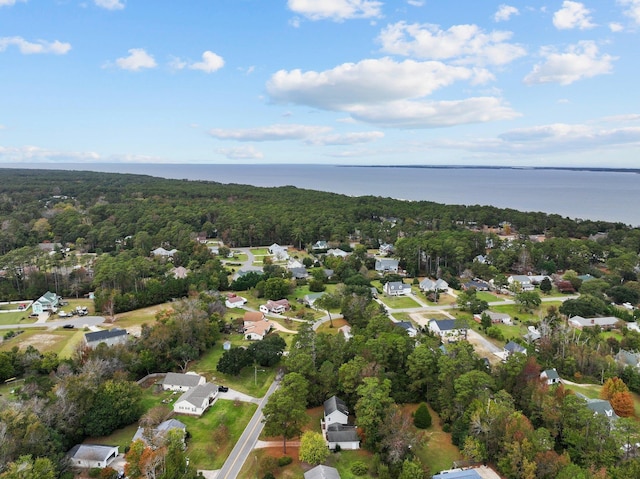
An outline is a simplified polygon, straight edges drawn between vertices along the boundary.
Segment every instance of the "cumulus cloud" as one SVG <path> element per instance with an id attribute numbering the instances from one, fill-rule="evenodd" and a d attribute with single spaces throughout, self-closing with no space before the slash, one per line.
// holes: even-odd
<path id="1" fill-rule="evenodd" d="M 592 23 L 590 15 L 591 11 L 585 7 L 582 3 L 569 0 L 565 0 L 562 5 L 562 8 L 554 13 L 553 19 L 553 23 L 556 28 L 561 30 L 566 29 L 573 29 L 577 28 L 581 30 L 592 28 L 596 25 Z"/>
<path id="2" fill-rule="evenodd" d="M 119 0 L 94 0 L 95 5 L 102 8 L 109 10 L 119 10 L 124 9 L 125 6 L 124 3 Z"/>
<path id="3" fill-rule="evenodd" d="M 301 125 L 295 124 L 276 124 L 263 127 L 240 129 L 212 129 L 208 132 L 212 137 L 223 140 L 250 141 L 258 142 L 265 141 L 298 140 L 304 140 L 318 135 L 325 134 L 331 131 L 331 127 Z"/>
<path id="4" fill-rule="evenodd" d="M 205 51 L 202 55 L 202 61 L 193 63 L 189 65 L 190 69 L 202 71 L 206 73 L 211 73 L 216 71 L 222 68 L 225 64 L 224 59 L 220 56 L 211 51 Z"/>
<path id="5" fill-rule="evenodd" d="M 119 58 L 115 61 L 117 66 L 122 69 L 132 71 L 139 71 L 143 69 L 148 69 L 155 68 L 157 64 L 153 56 L 149 55 L 143 48 L 134 48 L 128 50 L 129 56 Z"/>
<path id="6" fill-rule="evenodd" d="M 495 97 L 477 97 L 460 100 L 450 101 L 401 101 L 391 102 L 381 105 L 353 107 L 350 111 L 353 117 L 361 121 L 388 127 L 401 128 L 435 128 L 448 127 L 456 125 L 513 119 L 521 115 Z"/>
<path id="7" fill-rule="evenodd" d="M 216 152 L 225 156 L 226 158 L 234 160 L 244 160 L 261 159 L 264 157 L 263 153 L 257 150 L 251 146 L 241 146 L 243 147 L 227 148 L 219 148 Z"/>
<path id="8" fill-rule="evenodd" d="M 372 142 L 380 139 L 384 137 L 384 133 L 377 131 L 371 131 L 367 132 L 355 132 L 343 134 L 337 134 L 315 137 L 305 140 L 305 143 L 312 145 L 349 145 Z"/>
<path id="9" fill-rule="evenodd" d="M 416 98 L 431 94 L 436 90 L 461 80 L 482 81 L 488 79 L 486 70 L 447 65 L 440 62 L 420 62 L 409 60 L 397 62 L 389 58 L 368 59 L 355 63 L 342 64 L 330 70 L 322 71 L 281 70 L 272 75 L 267 84 L 267 91 L 275 102 L 301 104 L 328 110 L 344 110 L 353 105 L 378 103 L 408 98 Z"/>
<path id="10" fill-rule="evenodd" d="M 479 26 L 470 24 L 464 25 L 455 25 L 446 30 L 442 30 L 439 26 L 428 24 L 411 24 L 401 21 L 386 27 L 380 34 L 378 38 L 384 52 L 397 55 L 412 56 L 423 59 L 441 60 L 450 59 L 459 64 L 475 63 L 479 64 L 500 65 L 506 64 L 526 54 L 526 50 L 521 46 L 507 42 L 512 36 L 512 32 L 502 31 L 484 32 Z"/>
<path id="11" fill-rule="evenodd" d="M 58 41 L 49 42 L 42 40 L 38 40 L 34 42 L 30 42 L 19 36 L 15 36 L 13 37 L 0 37 L 0 52 L 5 51 L 10 46 L 16 46 L 22 54 L 44 54 L 48 53 L 53 54 L 60 55 L 68 53 L 71 49 L 71 44 Z"/>
<path id="12" fill-rule="evenodd" d="M 612 22 L 608 24 L 608 26 L 611 32 L 620 32 L 624 30 L 624 28 L 622 24 L 616 22 Z"/>
<path id="13" fill-rule="evenodd" d="M 422 0 L 407 0 L 407 3 L 412 6 L 417 7 L 421 7 L 424 5 L 424 1 Z"/>
<path id="14" fill-rule="evenodd" d="M 519 15 L 519 11 L 516 7 L 504 4 L 501 4 L 498 9 L 494 15 L 494 22 L 508 21 L 513 15 Z"/>
<path id="15" fill-rule="evenodd" d="M 292 11 L 310 20 L 323 20 L 327 19 L 339 22 L 349 19 L 362 18 L 373 18 L 381 16 L 381 12 L 382 2 L 373 0 L 288 0 L 288 8 Z"/>
<path id="16" fill-rule="evenodd" d="M 569 47 L 565 52 L 560 53 L 549 47 L 544 47 L 540 53 L 545 59 L 544 63 L 535 65 L 531 73 L 526 76 L 524 80 L 525 84 L 558 83 L 562 85 L 567 85 L 583 79 L 611 73 L 613 69 L 613 62 L 616 58 L 606 54 L 600 54 L 597 45 L 591 41 L 583 41 Z"/>
<path id="17" fill-rule="evenodd" d="M 11 6 L 15 5 L 18 1 L 26 2 L 26 0 L 0 0 L 0 7 L 7 6 Z"/>
<path id="18" fill-rule="evenodd" d="M 633 20 L 636 24 L 640 25 L 640 0 L 618 0 L 619 4 L 625 7 L 624 14 Z"/>

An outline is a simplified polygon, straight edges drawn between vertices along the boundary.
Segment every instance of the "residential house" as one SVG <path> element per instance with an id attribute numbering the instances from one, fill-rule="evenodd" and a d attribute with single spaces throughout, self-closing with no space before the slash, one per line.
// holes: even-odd
<path id="1" fill-rule="evenodd" d="M 323 432 L 329 448 L 334 450 L 338 445 L 342 449 L 359 449 L 360 441 L 355 427 L 348 425 L 349 416 L 349 412 L 345 403 L 335 395 L 324 402 L 324 416 L 321 422 L 321 428 Z"/>
<path id="2" fill-rule="evenodd" d="M 394 324 L 394 325 L 403 329 L 408 333 L 409 337 L 416 337 L 418 332 L 416 328 L 414 326 L 410 321 L 400 321 L 392 323 Z"/>
<path id="3" fill-rule="evenodd" d="M 620 349 L 618 353 L 614 356 L 617 362 L 624 366 L 630 366 L 636 368 L 640 367 L 640 353 L 629 351 L 624 349 Z"/>
<path id="4" fill-rule="evenodd" d="M 619 319 L 615 317 L 607 317 L 585 318 L 577 315 L 572 317 L 568 321 L 569 325 L 575 328 L 580 329 L 592 327 L 599 326 L 603 329 L 607 330 L 612 329 L 618 325 Z"/>
<path id="5" fill-rule="evenodd" d="M 456 327 L 454 319 L 439 320 L 431 319 L 428 324 L 428 329 L 433 333 L 439 336 L 443 342 L 452 342 L 457 341 L 461 334 L 461 330 Z"/>
<path id="6" fill-rule="evenodd" d="M 474 289 L 477 291 L 487 291 L 490 289 L 490 285 L 486 282 L 478 279 L 474 279 L 463 284 L 462 287 L 463 290 L 469 290 Z"/>
<path id="7" fill-rule="evenodd" d="M 289 268 L 288 270 L 291 274 L 292 278 L 297 279 L 305 279 L 309 277 L 309 273 L 305 267 L 302 267 L 298 268 Z"/>
<path id="8" fill-rule="evenodd" d="M 511 318 L 509 314 L 495 312 L 487 310 L 479 314 L 474 314 L 473 318 L 476 322 L 480 323 L 484 314 L 488 315 L 491 320 L 492 324 L 505 324 L 509 325 L 512 324 Z"/>
<path id="9" fill-rule="evenodd" d="M 96 331 L 85 333 L 85 343 L 88 348 L 94 348 L 103 343 L 109 346 L 126 343 L 128 339 L 128 332 L 124 329 L 115 328 L 107 330 Z"/>
<path id="10" fill-rule="evenodd" d="M 346 341 L 347 341 L 353 337 L 352 333 L 351 332 L 351 326 L 349 325 L 345 325 L 337 329 L 341 333 L 342 333 Z"/>
<path id="11" fill-rule="evenodd" d="M 576 393 L 576 395 L 585 400 L 587 407 L 595 414 L 604 416 L 608 418 L 611 423 L 619 418 L 615 412 L 612 406 L 608 400 L 600 399 L 595 399 L 589 398 L 584 395 L 580 393 Z"/>
<path id="12" fill-rule="evenodd" d="M 379 250 L 379 254 L 382 255 L 390 255 L 394 253 L 395 249 L 394 245 L 386 243 L 384 243 L 380 245 Z"/>
<path id="13" fill-rule="evenodd" d="M 516 288 L 520 287 L 520 290 L 524 292 L 531 291 L 535 290 L 535 287 L 530 277 L 526 275 L 512 275 L 507 278 L 507 282 L 512 286 Z"/>
<path id="14" fill-rule="evenodd" d="M 77 444 L 67 454 L 72 465 L 79 468 L 105 468 L 119 455 L 119 447 L 117 446 L 97 445 L 89 444 Z"/>
<path id="15" fill-rule="evenodd" d="M 323 465 L 319 465 L 314 467 L 308 471 L 304 473 L 304 479 L 342 479 L 337 469 L 333 467 Z"/>
<path id="16" fill-rule="evenodd" d="M 505 360 L 511 355 L 517 353 L 527 355 L 527 349 L 523 346 L 513 341 L 509 341 L 504 347 L 504 358 Z"/>
<path id="17" fill-rule="evenodd" d="M 360 439 L 357 430 L 355 426 L 346 425 L 335 423 L 328 426 L 327 427 L 325 434 L 326 439 L 329 449 L 334 450 L 338 447 L 344 450 L 356 450 L 360 448 Z"/>
<path id="18" fill-rule="evenodd" d="M 274 301 L 275 300 L 270 300 L 266 303 L 260 306 L 259 309 L 263 314 L 282 314 L 290 309 L 290 305 L 288 299 L 285 298 L 280 300 Z"/>
<path id="19" fill-rule="evenodd" d="M 179 251 L 176 249 L 166 250 L 165 248 L 161 247 L 155 249 L 150 253 L 154 256 L 158 256 L 164 258 L 171 258 Z"/>
<path id="20" fill-rule="evenodd" d="M 278 261 L 285 261 L 289 259 L 288 248 L 285 246 L 281 246 L 274 242 L 268 249 L 269 253 L 273 255 Z"/>
<path id="21" fill-rule="evenodd" d="M 179 413 L 201 416 L 213 402 L 218 392 L 218 387 L 211 383 L 204 383 L 190 389 L 180 396 L 180 398 L 174 403 L 173 408 L 174 412 Z"/>
<path id="22" fill-rule="evenodd" d="M 206 381 L 205 377 L 199 375 L 191 372 L 186 374 L 170 372 L 168 372 L 162 382 L 162 386 L 163 390 L 180 391 L 186 391 L 197 386 L 204 384 Z"/>
<path id="23" fill-rule="evenodd" d="M 344 258 L 348 257 L 351 254 L 347 252 L 340 249 L 334 248 L 336 249 L 329 249 L 326 254 L 329 256 L 334 256 Z"/>
<path id="24" fill-rule="evenodd" d="M 244 316 L 244 325 L 243 330 L 245 339 L 250 340 L 262 340 L 268 334 L 271 329 L 271 324 L 265 317 L 262 311 L 257 312 L 247 311 Z"/>
<path id="25" fill-rule="evenodd" d="M 345 402 L 336 396 L 332 396 L 324 402 L 323 406 L 324 408 L 324 417 L 322 423 L 323 429 L 328 425 L 336 423 L 344 425 L 348 425 L 349 412 Z"/>
<path id="26" fill-rule="evenodd" d="M 310 307 L 314 307 L 314 304 L 317 299 L 321 297 L 326 293 L 323 292 L 320 292 L 316 293 L 310 293 L 304 296 L 303 299 L 303 303 Z"/>
<path id="27" fill-rule="evenodd" d="M 146 434 L 144 427 L 140 427 L 139 426 L 131 441 L 141 440 L 147 444 L 150 442 L 158 446 L 166 436 L 169 431 L 177 429 L 183 431 L 186 435 L 186 425 L 180 421 L 175 419 L 170 419 L 160 423 L 157 427 L 147 431 Z"/>
<path id="28" fill-rule="evenodd" d="M 555 285 L 559 292 L 564 294 L 568 294 L 575 293 L 576 290 L 571 282 L 566 280 L 560 280 L 555 282 Z"/>
<path id="29" fill-rule="evenodd" d="M 548 369 L 541 372 L 540 377 L 547 385 L 561 384 L 561 379 L 557 372 L 555 368 L 551 368 L 553 369 Z"/>
<path id="30" fill-rule="evenodd" d="M 381 273 L 387 273 L 389 272 L 398 273 L 399 265 L 399 260 L 388 258 L 382 258 L 380 259 L 376 259 L 375 266 L 375 271 Z"/>
<path id="31" fill-rule="evenodd" d="M 315 242 L 312 246 L 312 250 L 316 251 L 321 250 L 327 250 L 329 247 L 328 241 L 320 240 Z"/>
<path id="32" fill-rule="evenodd" d="M 482 264 L 488 264 L 488 260 L 486 256 L 482 255 L 477 255 L 474 259 L 473 261 Z"/>
<path id="33" fill-rule="evenodd" d="M 287 262 L 287 269 L 291 270 L 293 268 L 304 268 L 304 264 L 298 260 L 293 258 L 290 258 Z"/>
<path id="34" fill-rule="evenodd" d="M 426 292 L 431 292 L 446 291 L 449 287 L 448 283 L 442 279 L 433 280 L 429 278 L 425 278 L 419 283 L 419 287 L 421 291 Z"/>
<path id="35" fill-rule="evenodd" d="M 391 296 L 397 296 L 406 295 L 411 293 L 411 285 L 398 281 L 388 282 L 383 286 L 383 290 L 386 295 Z"/>
<path id="36" fill-rule="evenodd" d="M 37 300 L 32 303 L 32 310 L 34 314 L 41 314 L 46 311 L 55 312 L 58 305 L 61 299 L 57 294 L 48 291 Z"/>
<path id="37" fill-rule="evenodd" d="M 442 471 L 432 476 L 432 479 L 500 479 L 500 477 L 492 468 L 482 465 L 484 466 L 470 467 L 459 467 Z"/>
<path id="38" fill-rule="evenodd" d="M 528 331 L 527 333 L 523 335 L 523 337 L 528 344 L 534 343 L 536 341 L 540 340 L 542 336 L 541 332 L 534 326 L 528 326 Z"/>
<path id="39" fill-rule="evenodd" d="M 196 237 L 197 241 L 202 244 L 206 244 L 207 242 L 207 233 L 205 232 L 199 232 Z"/>
<path id="40" fill-rule="evenodd" d="M 247 299 L 245 298 L 232 293 L 228 295 L 226 300 L 225 301 L 225 306 L 228 308 L 241 308 L 247 303 Z"/>
<path id="41" fill-rule="evenodd" d="M 180 267 L 174 267 L 170 272 L 171 275 L 176 279 L 183 279 L 187 277 L 188 273 L 188 269 L 182 266 L 178 266 Z"/>
<path id="42" fill-rule="evenodd" d="M 371 293 L 371 297 L 375 299 L 379 298 L 378 297 L 379 290 L 375 287 L 371 287 L 370 289 Z"/>

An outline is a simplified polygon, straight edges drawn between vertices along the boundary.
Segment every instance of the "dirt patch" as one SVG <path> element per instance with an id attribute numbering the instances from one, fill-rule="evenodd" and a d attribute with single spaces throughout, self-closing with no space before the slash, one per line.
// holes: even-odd
<path id="1" fill-rule="evenodd" d="M 55 335 L 49 334 L 37 334 L 27 338 L 20 341 L 20 347 L 25 348 L 29 346 L 32 346 L 37 349 L 40 350 L 50 347 L 56 344 L 56 342 L 60 340 L 60 337 Z"/>

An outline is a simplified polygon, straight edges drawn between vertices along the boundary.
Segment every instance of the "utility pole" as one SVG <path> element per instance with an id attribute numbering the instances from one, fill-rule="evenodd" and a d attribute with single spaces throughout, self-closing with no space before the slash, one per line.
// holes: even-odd
<path id="1" fill-rule="evenodd" d="M 257 375 L 258 369 L 257 368 L 257 364 L 254 363 L 254 385 L 258 386 L 257 385 Z M 258 371 L 263 372 L 265 372 L 265 370 L 261 369 Z"/>

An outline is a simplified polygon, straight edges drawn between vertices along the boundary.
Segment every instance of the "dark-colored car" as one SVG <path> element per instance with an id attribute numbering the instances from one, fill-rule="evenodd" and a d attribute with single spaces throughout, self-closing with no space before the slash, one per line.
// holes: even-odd
<path id="1" fill-rule="evenodd" d="M 219 385 L 218 388 L 218 392 L 228 392 L 229 388 L 225 386 Z"/>
<path id="2" fill-rule="evenodd" d="M 73 329 L 76 327 L 72 324 L 65 324 L 64 326 L 63 324 L 63 328 L 68 329 Z"/>

